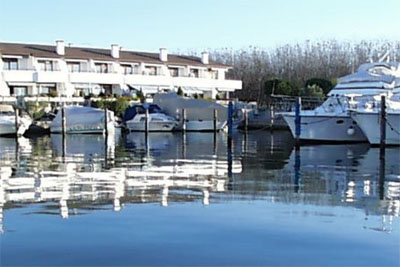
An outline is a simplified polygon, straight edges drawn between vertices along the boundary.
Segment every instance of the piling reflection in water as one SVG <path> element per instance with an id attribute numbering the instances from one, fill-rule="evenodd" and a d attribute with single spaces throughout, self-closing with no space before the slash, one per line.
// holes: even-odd
<path id="1" fill-rule="evenodd" d="M 66 135 L 65 145 L 61 135 L 32 139 L 21 138 L 17 146 L 14 139 L 0 138 L 1 161 L 0 166 L 0 223 L 2 229 L 3 211 L 14 207 L 34 203 L 44 204 L 39 212 L 47 214 L 59 214 L 62 218 L 92 212 L 98 209 L 109 208 L 119 212 L 125 204 L 141 203 L 158 203 L 163 206 L 175 203 L 199 201 L 205 205 L 215 202 L 239 199 L 263 199 L 274 202 L 335 206 L 349 206 L 365 210 L 366 215 L 371 214 L 386 216 L 383 220 L 390 221 L 391 216 L 400 216 L 400 191 L 399 148 L 387 148 L 383 180 L 378 149 L 370 148 L 368 144 L 303 146 L 296 150 L 289 132 L 270 132 L 260 131 L 244 135 L 237 133 L 233 135 L 229 147 L 225 133 L 151 133 L 147 137 L 141 133 L 132 133 L 125 136 L 105 137 L 101 135 Z"/>

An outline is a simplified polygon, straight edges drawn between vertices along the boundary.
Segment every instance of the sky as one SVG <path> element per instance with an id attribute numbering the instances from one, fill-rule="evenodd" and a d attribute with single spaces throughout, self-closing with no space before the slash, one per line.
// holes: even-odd
<path id="1" fill-rule="evenodd" d="M 240 49 L 252 46 L 267 48 L 299 42 L 335 39 L 341 41 L 353 41 L 383 39 L 400 40 L 400 0 L 257 0 L 93 0 L 0 0 L 0 41 L 11 42 L 54 44 L 57 38 L 76 46 L 110 47 L 113 42 L 119 44 L 125 49 L 145 51 L 155 51 L 164 46 L 170 51 L 181 52 L 209 50 L 225 48 Z"/>

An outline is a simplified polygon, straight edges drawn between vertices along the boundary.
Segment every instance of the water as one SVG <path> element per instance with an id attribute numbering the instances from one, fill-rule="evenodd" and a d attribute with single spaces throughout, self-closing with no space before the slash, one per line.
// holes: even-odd
<path id="1" fill-rule="evenodd" d="M 379 149 L 371 148 L 368 144 L 303 146 L 296 152 L 289 132 L 276 132 L 256 131 L 246 135 L 236 133 L 228 150 L 226 134 L 193 133 L 183 134 L 161 133 L 150 134 L 148 138 L 138 133 L 107 139 L 99 135 L 71 135 L 63 142 L 61 136 L 55 135 L 33 139 L 21 139 L 18 146 L 14 139 L 0 138 L 0 209 L 1 266 L 17 265 L 78 266 L 153 265 L 214 265 L 354 266 L 358 265 L 379 266 L 400 266 L 400 236 L 399 225 L 400 203 L 400 148 L 387 149 L 384 165 L 379 159 Z"/>

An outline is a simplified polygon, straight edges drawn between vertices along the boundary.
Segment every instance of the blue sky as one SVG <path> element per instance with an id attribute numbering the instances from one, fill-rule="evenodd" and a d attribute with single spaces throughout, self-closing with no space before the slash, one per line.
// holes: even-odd
<path id="1" fill-rule="evenodd" d="M 380 39 L 400 40 L 400 0 L 394 0 L 274 0 L 196 0 L 71 0 L 0 0 L 0 40 L 9 42 L 52 43 L 57 39 L 63 39 L 68 43 L 86 46 L 109 47 L 111 43 L 117 43 L 128 49 L 153 51 L 165 46 L 171 51 L 197 51 L 224 47 L 238 49 L 250 46 L 271 47 L 308 40 L 335 39 L 349 41 Z"/>

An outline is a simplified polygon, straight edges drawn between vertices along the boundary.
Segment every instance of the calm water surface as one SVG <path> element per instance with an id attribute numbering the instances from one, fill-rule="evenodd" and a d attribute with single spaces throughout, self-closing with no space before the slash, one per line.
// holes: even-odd
<path id="1" fill-rule="evenodd" d="M 208 265 L 361 266 L 400 266 L 400 165 L 400 148 L 386 149 L 386 161 L 379 161 L 379 149 L 371 148 L 368 144 L 304 146 L 295 151 L 289 132 L 273 132 L 257 131 L 246 135 L 236 132 L 229 150 L 225 134 L 193 133 L 186 134 L 158 133 L 150 134 L 146 140 L 144 134 L 134 133 L 107 139 L 99 135 L 70 135 L 64 142 L 59 135 L 20 140 L 18 146 L 13 138 L 0 138 L 0 265 L 47 265 L 111 266 L 120 265 Z"/>

